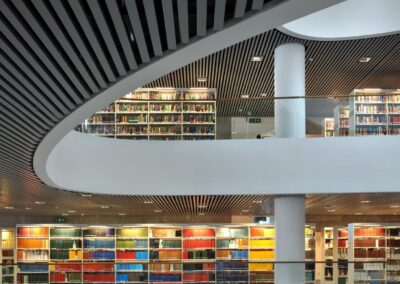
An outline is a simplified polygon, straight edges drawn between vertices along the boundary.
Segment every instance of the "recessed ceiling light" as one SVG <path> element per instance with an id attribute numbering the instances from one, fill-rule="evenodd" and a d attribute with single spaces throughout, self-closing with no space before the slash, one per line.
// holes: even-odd
<path id="1" fill-rule="evenodd" d="M 261 62 L 263 60 L 263 56 L 253 56 L 251 60 L 251 61 L 256 62 Z"/>
<path id="2" fill-rule="evenodd" d="M 35 201 L 34 203 L 38 205 L 42 205 L 46 203 L 43 201 Z"/>
<path id="3" fill-rule="evenodd" d="M 74 210 L 68 210 L 69 213 L 76 213 L 76 211 Z"/>
<path id="4" fill-rule="evenodd" d="M 84 197 L 92 197 L 92 194 L 90 194 L 82 193 L 81 196 Z"/>
<path id="5" fill-rule="evenodd" d="M 26 210 L 31 210 L 33 208 L 29 207 L 25 207 Z"/>
<path id="6" fill-rule="evenodd" d="M 329 212 L 331 213 L 337 211 L 334 209 L 330 209 L 326 211 Z"/>
<path id="7" fill-rule="evenodd" d="M 144 204 L 153 204 L 153 201 L 151 200 L 146 200 L 145 199 Z"/>
<path id="8" fill-rule="evenodd" d="M 82 213 L 81 212 L 81 216 L 84 216 L 86 214 Z"/>
<path id="9" fill-rule="evenodd" d="M 242 109 L 239 109 L 239 112 L 242 112 Z"/>
<path id="10" fill-rule="evenodd" d="M 107 205 L 101 205 L 99 206 L 103 209 L 107 209 L 110 207 Z"/>
<path id="11" fill-rule="evenodd" d="M 390 208 L 400 208 L 400 205 L 390 205 Z"/>
<path id="12" fill-rule="evenodd" d="M 67 213 L 63 213 L 62 216 L 69 216 L 69 214 Z"/>
<path id="13" fill-rule="evenodd" d="M 371 201 L 369 200 L 362 200 L 361 203 L 366 204 L 371 203 Z"/>
<path id="14" fill-rule="evenodd" d="M 364 213 L 357 212 L 353 214 L 357 215 L 362 215 Z"/>
<path id="15" fill-rule="evenodd" d="M 371 61 L 372 57 L 361 57 L 359 60 L 360 63 L 367 63 Z"/>
<path id="16" fill-rule="evenodd" d="M 163 210 L 158 209 L 153 211 L 156 213 L 161 213 L 162 211 Z"/>
<path id="17" fill-rule="evenodd" d="M 263 97 L 267 97 L 267 94 L 265 93 L 263 93 L 259 96 Z"/>
<path id="18" fill-rule="evenodd" d="M 313 58 L 309 58 L 309 60 L 311 63 L 314 59 Z"/>
<path id="19" fill-rule="evenodd" d="M 260 204 L 264 201 L 261 200 L 253 200 L 253 203 Z"/>
<path id="20" fill-rule="evenodd" d="M 3 207 L 8 210 L 11 210 L 16 209 L 12 206 L 5 206 L 7 207 Z"/>
<path id="21" fill-rule="evenodd" d="M 205 77 L 198 77 L 197 80 L 199 82 L 207 82 L 207 78 Z"/>
<path id="22" fill-rule="evenodd" d="M 205 205 L 198 205 L 198 208 L 207 208 L 207 206 Z"/>
<path id="23" fill-rule="evenodd" d="M 249 95 L 248 94 L 245 94 L 241 95 L 241 98 L 246 99 L 250 98 L 249 97 Z"/>
<path id="24" fill-rule="evenodd" d="M 203 216 L 206 214 L 202 212 L 201 212 L 199 213 L 198 214 L 198 215 Z"/>
<path id="25" fill-rule="evenodd" d="M 242 212 L 245 213 L 249 212 L 249 210 L 247 209 L 243 209 Z"/>
<path id="26" fill-rule="evenodd" d="M 127 214 L 125 213 L 118 213 L 119 216 L 125 216 Z"/>

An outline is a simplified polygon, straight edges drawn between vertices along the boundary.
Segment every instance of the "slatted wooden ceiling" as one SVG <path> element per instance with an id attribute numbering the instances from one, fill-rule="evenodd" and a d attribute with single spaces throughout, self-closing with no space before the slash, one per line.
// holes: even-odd
<path id="1" fill-rule="evenodd" d="M 19 1 L 5 0 L 0 2 L 0 116 L 0 175 L 1 179 L 0 204 L 0 214 L 60 214 L 68 210 L 90 214 L 108 214 L 123 210 L 129 214 L 159 214 L 153 211 L 159 209 L 168 214 L 197 214 L 196 203 L 207 201 L 206 214 L 240 214 L 244 210 L 254 213 L 250 206 L 254 209 L 253 197 L 244 196 L 180 197 L 154 197 L 154 204 L 144 204 L 145 197 L 95 195 L 91 197 L 84 197 L 79 194 L 49 188 L 39 181 L 32 170 L 32 157 L 37 146 L 49 130 L 63 118 L 109 85 L 137 69 L 141 64 L 149 62 L 180 45 L 188 43 L 193 37 L 206 35 L 211 29 L 222 29 L 228 20 L 245 16 L 253 10 L 258 10 L 268 1 L 256 0 L 172 0 L 100 1 L 57 0 Z M 221 83 L 220 98 L 228 98 L 249 91 L 253 95 L 271 90 L 271 52 L 276 43 L 295 40 L 274 31 L 260 36 L 223 51 L 170 75 L 180 86 L 192 81 L 194 87 L 198 74 L 208 76 L 213 84 Z M 315 60 L 307 66 L 307 74 L 321 64 L 325 64 L 328 71 L 321 74 L 326 82 L 335 77 L 330 71 L 347 67 L 335 65 L 336 58 L 325 61 L 325 57 L 339 49 L 341 53 L 354 53 L 354 59 L 370 50 L 374 59 L 373 64 L 362 66 L 361 71 L 349 69 L 345 79 L 354 82 L 365 78 L 364 73 L 374 71 L 376 63 L 382 59 L 382 63 L 375 70 L 384 76 L 389 65 L 394 71 L 390 84 L 397 81 L 395 74 L 397 69 L 387 54 L 398 45 L 398 37 L 391 36 L 371 40 L 329 44 L 307 42 Z M 342 86 L 340 78 L 335 83 L 325 84 L 321 80 L 308 81 L 307 89 L 322 94 Z M 239 64 L 252 51 L 263 54 L 266 59 L 258 65 Z M 220 101 L 221 115 L 232 115 L 242 103 Z M 274 196 L 261 196 L 267 209 L 271 207 Z M 259 106 L 260 113 L 267 111 L 270 106 Z M 310 213 L 319 206 L 309 203 Z M 388 195 L 388 200 L 395 201 L 397 196 Z M 101 209 L 99 205 L 109 205 L 111 209 Z M 161 78 L 162 85 L 167 86 L 166 78 Z M 383 207 L 378 207 L 375 212 L 383 212 Z M 346 83 L 346 88 L 353 89 L 350 83 Z M 354 74 L 356 80 L 347 79 Z M 337 68 L 329 69 L 331 63 Z M 316 79 L 319 72 L 314 71 Z"/>
<path id="2" fill-rule="evenodd" d="M 346 95 L 356 88 L 400 88 L 400 35 L 348 41 L 324 42 L 299 40 L 275 30 L 265 33 L 230 47 L 197 61 L 167 75 L 147 85 L 146 87 L 166 86 L 171 87 L 210 87 L 217 88 L 219 100 L 217 106 L 219 116 L 245 116 L 249 112 L 255 116 L 263 116 L 272 117 L 274 113 L 273 101 L 261 98 L 261 94 L 266 94 L 266 98 L 272 98 L 274 94 L 273 67 L 274 69 L 273 51 L 280 44 L 290 42 L 300 42 L 306 46 L 306 96 L 313 96 L 326 97 L 322 99 L 307 99 L 307 115 L 328 117 L 333 116 L 333 110 L 337 103 L 333 100 L 325 98 L 336 95 Z M 258 54 L 264 57 L 263 62 L 252 62 L 251 57 Z M 365 56 L 372 57 L 371 63 L 360 63 L 359 59 Z M 241 95 L 248 95 L 252 98 L 260 98 L 259 100 L 252 100 L 240 99 Z M 197 82 L 198 77 L 206 77 L 208 82 Z"/>

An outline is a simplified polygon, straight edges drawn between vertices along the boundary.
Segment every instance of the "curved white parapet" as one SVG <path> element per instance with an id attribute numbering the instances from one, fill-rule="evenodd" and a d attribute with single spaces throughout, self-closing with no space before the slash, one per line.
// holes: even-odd
<path id="1" fill-rule="evenodd" d="M 126 177 L 132 180 L 120 183 L 120 167 L 118 163 L 126 154 L 117 155 L 119 147 L 126 150 L 124 144 L 129 142 L 130 152 L 138 154 L 146 150 L 148 155 L 142 157 L 143 161 L 136 156 L 129 156 L 135 164 L 142 164 L 147 158 L 153 161 L 165 152 L 165 148 L 176 147 L 176 153 L 185 153 L 182 142 L 138 142 L 115 140 L 104 140 L 98 137 L 84 136 L 69 131 L 91 115 L 127 93 L 187 64 L 227 47 L 303 16 L 338 3 L 344 0 L 287 0 L 275 2 L 274 1 L 258 13 L 209 36 L 200 39 L 143 67 L 122 79 L 80 107 L 64 119 L 49 132 L 36 149 L 33 161 L 33 166 L 36 174 L 42 181 L 51 186 L 74 191 L 86 191 L 116 194 L 168 194 L 170 187 L 163 186 L 153 187 L 150 182 L 146 187 L 140 186 L 134 181 L 139 180 L 144 171 L 137 169 L 137 171 L 125 171 Z M 181 194 L 205 194 L 204 189 L 207 183 L 208 177 L 204 175 L 197 187 L 190 183 L 192 189 L 189 193 L 188 183 L 180 183 L 180 173 L 176 172 L 171 176 L 166 168 L 161 168 L 166 171 L 158 173 L 159 181 L 165 184 L 169 182 L 175 187 L 180 189 Z M 192 173 L 198 175 L 204 165 L 198 164 L 193 160 L 176 160 L 176 163 L 182 163 L 187 168 L 198 169 Z M 209 147 L 202 149 L 195 146 L 188 146 L 199 156 L 209 151 Z M 221 142 L 212 142 L 212 145 L 232 142 L 225 141 Z M 241 187 L 241 193 L 247 193 L 246 188 Z M 216 161 L 214 157 L 209 160 L 210 164 Z M 107 157 L 99 162 L 99 157 Z M 170 159 L 175 162 L 175 154 Z M 209 191 L 213 195 L 219 191 Z M 114 165 L 109 168 L 104 164 Z M 172 169 L 169 162 L 167 168 Z M 226 179 L 221 175 L 219 179 Z M 157 180 L 153 175 L 152 179 Z M 205 141 L 203 145 L 208 145 Z"/>
<path id="2" fill-rule="evenodd" d="M 194 141 L 143 141 L 121 140 L 99 137 L 72 131 L 53 150 L 47 163 L 48 176 L 57 187 L 77 191 L 106 194 L 171 195 L 222 194 L 286 194 L 376 192 L 399 192 L 400 137 L 353 137 L 331 138 L 238 140 Z"/>
<path id="3" fill-rule="evenodd" d="M 278 29 L 287 34 L 297 37 L 314 40 L 342 40 L 373 37 L 387 35 L 400 32 L 400 0 L 348 0 L 286 24 Z"/>

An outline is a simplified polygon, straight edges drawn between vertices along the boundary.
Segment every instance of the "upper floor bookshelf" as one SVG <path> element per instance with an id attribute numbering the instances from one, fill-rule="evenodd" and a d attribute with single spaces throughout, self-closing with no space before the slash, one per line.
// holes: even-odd
<path id="1" fill-rule="evenodd" d="M 357 89 L 354 90 L 350 99 L 350 124 L 350 135 L 400 135 L 400 90 L 365 89 Z"/>
<path id="2" fill-rule="evenodd" d="M 195 89 L 155 88 L 157 89 L 138 89 L 126 95 L 108 106 L 97 112 L 78 127 L 80 131 L 101 136 L 122 139 L 149 140 L 214 140 L 216 136 L 216 90 L 203 88 Z"/>

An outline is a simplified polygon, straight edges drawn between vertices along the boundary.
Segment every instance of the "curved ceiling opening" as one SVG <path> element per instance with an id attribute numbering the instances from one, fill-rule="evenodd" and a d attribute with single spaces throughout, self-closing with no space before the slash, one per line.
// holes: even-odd
<path id="1" fill-rule="evenodd" d="M 396 33 L 400 32 L 400 19 L 399 15 L 400 7 L 400 1 L 396 0 L 348 0 L 343 2 L 283 25 L 280 30 L 290 35 L 306 39 L 321 40 L 342 40 L 380 36 Z"/>

